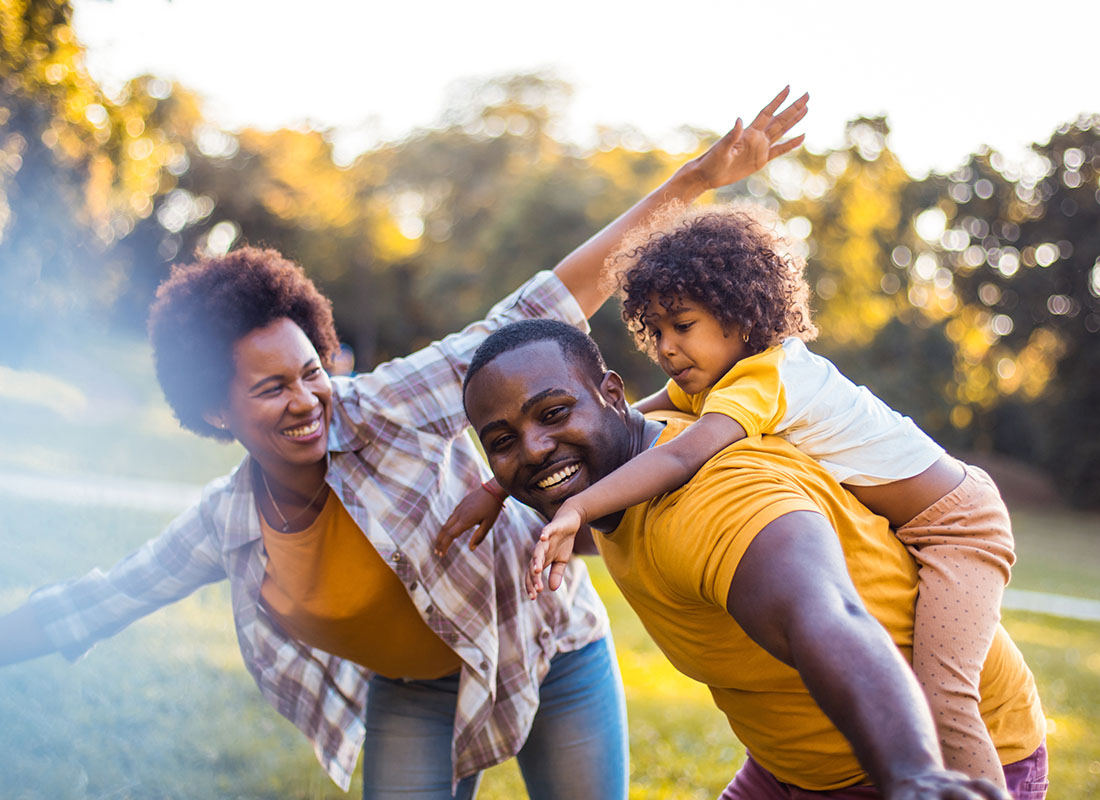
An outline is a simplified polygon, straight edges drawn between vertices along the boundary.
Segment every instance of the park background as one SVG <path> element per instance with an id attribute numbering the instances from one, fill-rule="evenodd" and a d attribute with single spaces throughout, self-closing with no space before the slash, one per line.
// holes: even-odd
<path id="1" fill-rule="evenodd" d="M 142 332 L 150 298 L 172 264 L 247 242 L 275 247 L 297 260 L 333 300 L 338 328 L 362 370 L 461 327 L 537 269 L 551 265 L 722 132 L 670 123 L 658 136 L 627 123 L 593 125 L 582 137 L 568 130 L 571 83 L 546 65 L 472 77 L 453 74 L 432 118 L 349 146 L 348 129 L 303 121 L 263 127 L 207 111 L 209 98 L 172 76 L 96 77 L 68 1 L 0 0 L 0 408 L 6 423 L 0 437 L 0 610 L 9 610 L 36 586 L 110 564 L 160 528 L 199 483 L 224 473 L 241 453 L 180 432 L 158 393 Z M 831 133 L 713 199 L 746 198 L 777 210 L 795 251 L 806 258 L 821 336 L 815 347 L 954 451 L 991 468 L 1013 507 L 1021 557 L 1011 589 L 1092 600 L 1051 613 L 1009 609 L 1005 622 L 1036 671 L 1050 723 L 1055 800 L 1100 795 L 1100 622 L 1093 619 L 1100 596 L 1100 420 L 1100 98 L 1092 78 L 1083 81 L 1073 112 L 1045 120 L 1032 148 L 1011 153 L 978 145 L 952 163 L 907 169 L 894 149 L 890 117 L 855 112 Z M 235 645 L 225 586 L 216 586 L 135 626 L 72 667 L 55 657 L 0 671 L 0 798 L 340 797 L 315 763 L 307 743 L 261 699 L 244 671 Z M 595 562 L 589 562 L 612 614 L 630 706 L 633 798 L 714 797 L 744 755 L 705 692 L 668 668 Z M 1017 56 L 1052 81 L 1077 81 L 1073 67 L 1044 69 L 1075 51 L 1071 35 L 1097 21 L 1055 2 Z M 721 87 L 723 116 L 750 115 L 771 96 L 774 64 L 738 65 L 731 46 L 729 75 L 681 63 L 682 81 Z M 981 55 L 1005 44 L 956 24 L 912 59 L 956 57 L 955 93 L 977 98 L 992 83 L 1014 79 L 958 54 L 962 40 Z M 637 396 L 660 386 L 661 374 L 634 350 L 611 303 L 593 321 L 594 336 Z M 513 765 L 489 773 L 482 798 L 522 796 Z M 332 69 L 322 80 L 341 85 L 351 106 L 370 77 Z M 608 36 L 619 68 L 648 50 L 644 42 Z M 1023 93 L 1004 118 L 1031 115 L 1040 100 Z M 294 53 L 294 61 L 321 60 L 321 51 Z"/>

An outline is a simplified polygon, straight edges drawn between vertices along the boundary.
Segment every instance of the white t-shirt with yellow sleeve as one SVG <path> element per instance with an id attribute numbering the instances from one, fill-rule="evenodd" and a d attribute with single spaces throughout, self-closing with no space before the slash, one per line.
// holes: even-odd
<path id="1" fill-rule="evenodd" d="M 749 436 L 769 434 L 781 436 L 822 465 L 839 482 L 860 486 L 885 484 L 915 476 L 933 464 L 945 451 L 910 419 L 896 412 L 863 386 L 857 386 L 826 359 L 809 351 L 801 340 L 789 337 L 780 345 L 741 360 L 708 391 L 690 396 L 670 380 L 666 387 L 670 398 L 677 409 L 700 416 L 704 413 L 720 413 L 730 417 L 743 426 Z"/>

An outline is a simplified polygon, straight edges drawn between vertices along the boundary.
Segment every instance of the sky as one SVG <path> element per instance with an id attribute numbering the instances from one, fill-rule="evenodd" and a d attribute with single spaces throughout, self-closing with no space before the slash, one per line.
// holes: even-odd
<path id="1" fill-rule="evenodd" d="M 228 129 L 311 125 L 333 130 L 343 156 L 436 122 L 456 81 L 548 69 L 575 88 L 562 125 L 563 137 L 591 146 L 597 126 L 632 126 L 657 143 L 674 148 L 681 125 L 724 131 L 739 115 L 749 119 L 783 84 L 811 94 L 810 115 L 799 126 L 812 150 L 842 146 L 845 122 L 860 115 L 888 115 L 892 148 L 912 175 L 951 171 L 984 143 L 1018 161 L 1030 143 L 1046 141 L 1055 128 L 1085 112 L 1100 113 L 1100 71 L 1095 34 L 1100 27 L 1098 0 L 924 0 L 916 3 L 798 0 L 747 3 L 734 0 L 556 0 L 552 3 L 493 0 L 376 2 L 353 0 L 74 0 L 74 26 L 93 76 L 108 88 L 144 72 L 178 81 L 203 96 L 206 117 Z"/>

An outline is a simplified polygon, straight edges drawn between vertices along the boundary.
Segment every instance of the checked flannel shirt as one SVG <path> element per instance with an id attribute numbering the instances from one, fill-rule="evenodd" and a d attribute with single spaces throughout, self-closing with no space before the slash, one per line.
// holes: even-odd
<path id="1" fill-rule="evenodd" d="M 541 523 L 532 511 L 515 502 L 507 502 L 491 534 L 477 550 L 453 546 L 442 560 L 431 552 L 435 535 L 458 502 L 489 473 L 467 434 L 460 382 L 473 352 L 490 331 L 521 318 L 554 317 L 584 327 L 584 317 L 571 294 L 554 274 L 544 271 L 495 306 L 486 319 L 410 355 L 353 378 L 335 378 L 328 483 L 378 551 L 400 577 L 424 620 L 463 659 L 452 745 L 454 780 L 512 757 L 525 740 L 538 705 L 538 687 L 554 654 L 578 649 L 608 634 L 607 616 L 581 561 L 574 559 L 564 588 L 529 601 L 520 578 Z M 70 660 L 139 618 L 216 580 L 229 579 L 234 621 L 244 663 L 266 699 L 305 734 L 331 778 L 346 791 L 365 736 L 364 714 L 369 672 L 357 664 L 310 647 L 284 634 L 259 605 L 266 562 L 248 456 L 231 474 L 207 484 L 198 503 L 171 523 L 165 531 L 104 573 L 97 569 L 77 580 L 40 589 L 30 598 L 37 616 L 54 645 Z"/>

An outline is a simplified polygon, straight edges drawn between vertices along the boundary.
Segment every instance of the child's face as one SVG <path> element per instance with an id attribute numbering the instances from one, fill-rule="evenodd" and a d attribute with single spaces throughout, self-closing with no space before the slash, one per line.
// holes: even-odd
<path id="1" fill-rule="evenodd" d="M 681 389 L 690 394 L 696 394 L 710 388 L 742 358 L 750 354 L 738 328 L 725 329 L 716 317 L 702 305 L 688 298 L 677 298 L 666 310 L 657 295 L 649 297 L 648 311 L 642 319 L 655 346 L 658 364 Z"/>

